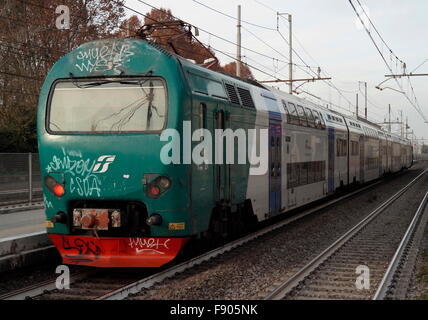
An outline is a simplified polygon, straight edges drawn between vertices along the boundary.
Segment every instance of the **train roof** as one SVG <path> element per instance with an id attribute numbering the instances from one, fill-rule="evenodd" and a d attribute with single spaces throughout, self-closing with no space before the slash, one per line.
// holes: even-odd
<path id="1" fill-rule="evenodd" d="M 278 101 L 278 105 L 275 110 L 271 110 L 269 106 L 260 107 L 265 104 L 255 103 L 256 108 L 265 111 L 274 111 L 285 114 L 285 110 L 281 105 L 282 100 L 313 109 L 322 114 L 327 126 L 340 130 L 348 130 L 368 136 L 378 138 L 387 138 L 392 140 L 410 143 L 409 140 L 403 139 L 397 135 L 387 132 L 380 126 L 363 118 L 343 114 L 335 110 L 330 109 L 303 98 L 292 95 L 273 87 L 262 84 L 254 80 L 246 79 L 221 72 L 211 70 L 196 64 L 180 56 L 169 53 L 171 56 L 175 56 L 183 66 L 186 72 L 193 73 L 197 75 L 219 83 L 233 85 L 251 92 L 255 102 L 260 102 L 260 96 Z M 230 100 L 226 91 L 224 96 L 212 95 L 218 98 Z M 156 45 L 155 46 L 164 52 L 165 50 Z"/>

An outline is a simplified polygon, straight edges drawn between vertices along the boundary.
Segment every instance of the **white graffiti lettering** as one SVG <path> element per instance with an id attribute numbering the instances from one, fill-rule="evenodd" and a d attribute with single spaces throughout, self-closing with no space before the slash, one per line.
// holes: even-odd
<path id="1" fill-rule="evenodd" d="M 162 250 L 167 250 L 169 249 L 168 244 L 169 243 L 171 239 L 165 239 L 145 238 L 130 238 L 129 244 L 130 248 L 135 248 L 137 254 L 138 253 L 149 253 L 164 254 L 166 253 L 160 250 L 164 249 Z"/>
<path id="2" fill-rule="evenodd" d="M 82 72 L 84 71 L 89 72 L 101 72 L 111 70 L 118 74 L 123 70 L 119 70 L 119 68 L 129 61 L 130 57 L 134 55 L 130 44 L 118 44 L 115 42 L 109 42 L 111 43 L 102 46 L 79 51 L 77 55 L 78 62 L 74 65 Z"/>
<path id="3" fill-rule="evenodd" d="M 46 209 L 50 209 L 54 207 L 53 206 L 52 202 L 47 199 L 45 195 L 44 198 L 44 205 Z"/>
<path id="4" fill-rule="evenodd" d="M 66 179 L 69 183 L 69 193 L 76 193 L 80 196 L 94 196 L 101 197 L 101 182 L 98 176 L 93 172 L 96 161 L 89 158 L 85 159 L 82 158 L 81 153 L 74 152 L 74 154 L 81 154 L 77 157 L 71 157 L 63 147 L 61 156 L 53 156 L 46 169 L 47 173 L 63 173 L 66 177 Z"/>

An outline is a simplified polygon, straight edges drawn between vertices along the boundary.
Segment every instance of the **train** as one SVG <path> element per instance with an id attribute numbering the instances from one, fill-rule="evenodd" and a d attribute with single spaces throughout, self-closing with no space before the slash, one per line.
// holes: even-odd
<path id="1" fill-rule="evenodd" d="M 359 117 L 351 117 L 255 81 L 236 77 L 204 68 L 157 45 L 137 38 L 99 40 L 83 44 L 60 58 L 48 73 L 40 92 L 37 117 L 37 128 L 47 233 L 61 256 L 64 264 L 104 267 L 160 267 L 173 261 L 194 243 L 214 243 L 239 234 L 263 222 L 334 194 L 348 186 L 362 184 L 410 167 L 413 162 L 412 146 L 409 141 L 384 130 L 377 125 Z"/>

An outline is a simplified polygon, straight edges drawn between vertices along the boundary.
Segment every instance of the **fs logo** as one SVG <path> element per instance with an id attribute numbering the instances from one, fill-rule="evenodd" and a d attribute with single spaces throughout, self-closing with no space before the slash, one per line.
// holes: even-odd
<path id="1" fill-rule="evenodd" d="M 116 157 L 115 155 L 104 155 L 99 157 L 96 164 L 95 164 L 92 172 L 95 173 L 105 173 L 108 169 L 110 164 L 113 163 Z"/>

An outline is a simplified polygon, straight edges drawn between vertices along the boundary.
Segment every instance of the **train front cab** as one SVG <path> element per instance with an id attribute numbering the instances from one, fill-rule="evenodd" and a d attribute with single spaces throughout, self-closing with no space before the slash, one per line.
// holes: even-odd
<path id="1" fill-rule="evenodd" d="M 62 256 L 63 263 L 103 267 L 158 267 L 174 259 L 189 238 L 192 228 L 192 222 L 189 218 L 189 178 L 186 166 L 165 165 L 161 158 L 163 148 L 170 142 L 161 142 L 160 137 L 164 129 L 174 129 L 182 135 L 182 120 L 189 119 L 189 113 L 181 107 L 189 104 L 189 99 L 179 64 L 173 56 L 138 39 L 109 39 L 87 43 L 65 55 L 57 62 L 49 73 L 41 90 L 38 111 L 38 136 L 47 228 L 48 235 Z"/>

